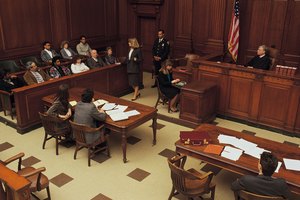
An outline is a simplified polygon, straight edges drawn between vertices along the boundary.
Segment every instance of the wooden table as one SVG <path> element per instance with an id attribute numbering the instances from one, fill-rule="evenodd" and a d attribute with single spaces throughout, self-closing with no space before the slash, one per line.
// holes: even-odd
<path id="1" fill-rule="evenodd" d="M 218 155 L 210 154 L 204 152 L 205 146 L 199 146 L 185 145 L 179 141 L 175 143 L 176 147 L 176 151 L 199 159 L 210 164 L 229 171 L 239 174 L 243 175 L 248 174 L 253 175 L 257 175 L 258 171 L 257 167 L 258 159 L 248 155 L 244 154 L 237 161 L 233 161 L 222 157 Z M 217 137 L 220 133 L 223 134 L 237 137 L 238 138 L 243 138 L 248 141 L 258 144 L 259 147 L 269 150 L 277 157 L 279 161 L 283 162 L 283 159 L 283 158 L 300 159 L 300 148 L 285 144 L 265 139 L 235 131 L 223 128 L 208 124 L 204 124 L 195 129 L 196 130 L 207 131 L 212 139 L 212 144 L 219 144 Z M 285 169 L 284 162 L 280 168 L 279 173 L 274 173 L 273 176 L 278 177 L 284 178 L 287 182 L 291 191 L 300 194 L 300 172 Z"/>
<path id="2" fill-rule="evenodd" d="M 152 124 L 153 134 L 153 145 L 157 144 L 156 143 L 156 139 L 157 117 L 157 109 L 148 106 L 118 98 L 95 91 L 94 92 L 94 99 L 103 99 L 109 102 L 128 106 L 127 110 L 125 111 L 136 110 L 142 114 L 130 117 L 126 120 L 114 122 L 108 115 L 105 122 L 105 127 L 111 130 L 122 134 L 122 141 L 123 159 L 124 163 L 127 162 L 126 154 L 127 138 L 127 133 L 131 130 L 152 119 L 153 120 Z M 71 88 L 69 91 L 70 97 L 70 101 L 74 100 L 78 102 L 81 98 L 81 95 L 84 89 L 82 88 Z M 43 103 L 46 107 L 50 107 L 54 100 L 55 96 L 54 94 L 42 98 Z"/>

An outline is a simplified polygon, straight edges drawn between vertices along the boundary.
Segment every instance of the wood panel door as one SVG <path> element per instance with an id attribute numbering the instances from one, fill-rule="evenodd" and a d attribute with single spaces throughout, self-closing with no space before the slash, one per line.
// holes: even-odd
<path id="1" fill-rule="evenodd" d="M 156 18 L 154 17 L 139 16 L 138 19 L 138 28 L 137 33 L 138 31 L 138 37 L 139 41 L 142 46 L 143 60 L 143 71 L 146 71 L 151 72 L 153 68 L 152 55 L 152 49 L 154 41 L 156 37 L 157 28 L 156 25 Z"/>

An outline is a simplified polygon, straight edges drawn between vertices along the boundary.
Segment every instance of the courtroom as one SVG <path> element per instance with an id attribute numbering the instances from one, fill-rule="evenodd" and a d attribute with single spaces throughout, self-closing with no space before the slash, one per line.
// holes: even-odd
<path id="1" fill-rule="evenodd" d="M 208 200 L 300 200 L 300 0 L 47 0 L 0 0 L 0 200 Z"/>

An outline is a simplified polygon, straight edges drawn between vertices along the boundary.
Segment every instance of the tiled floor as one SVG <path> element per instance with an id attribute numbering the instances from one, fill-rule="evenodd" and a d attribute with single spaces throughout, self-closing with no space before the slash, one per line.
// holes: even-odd
<path id="1" fill-rule="evenodd" d="M 76 161 L 73 158 L 74 150 L 74 146 L 68 148 L 64 146 L 60 145 L 59 150 L 59 155 L 55 156 L 55 140 L 48 141 L 44 150 L 42 148 L 42 142 L 44 133 L 42 127 L 23 135 L 18 134 L 14 129 L 0 122 L 0 161 L 21 152 L 25 153 L 23 166 L 46 167 L 46 174 L 51 182 L 50 187 L 51 195 L 53 200 L 148 200 L 164 200 L 168 198 L 172 185 L 170 177 L 170 171 L 167 164 L 166 158 L 171 157 L 175 155 L 175 148 L 174 144 L 179 138 L 179 130 L 190 130 L 192 129 L 162 120 L 158 120 L 157 143 L 154 147 L 152 144 L 152 138 L 151 121 L 148 122 L 130 132 L 128 136 L 127 157 L 129 161 L 125 165 L 122 161 L 121 136 L 116 133 L 110 133 L 110 142 L 111 158 L 107 157 L 104 153 L 97 154 L 91 161 L 91 167 L 88 167 L 87 160 L 87 149 L 79 150 Z M 203 172 L 209 171 L 213 171 L 216 175 L 213 180 L 217 184 L 216 191 L 216 200 L 234 200 L 233 195 L 230 189 L 230 183 L 240 176 L 203 163 L 198 160 L 188 157 L 186 164 L 186 169 L 194 168 Z M 286 136 L 227 120 L 217 118 L 214 123 L 219 126 L 224 127 L 265 138 L 281 142 L 285 142 L 293 143 L 292 145 L 300 145 L 300 139 Z M 155 103 L 157 90 L 149 87 L 153 82 L 148 74 L 145 74 L 144 79 L 145 89 L 141 90 L 142 97 L 136 101 L 153 107 Z M 159 114 L 165 115 L 178 120 L 179 113 L 168 113 L 166 106 L 158 105 Z M 42 199 L 46 199 L 46 191 L 36 194 Z M 17 163 L 13 163 L 8 166 L 12 169 L 17 169 Z M 132 93 L 121 98 L 130 99 Z M 180 194 L 173 199 L 184 199 Z"/>

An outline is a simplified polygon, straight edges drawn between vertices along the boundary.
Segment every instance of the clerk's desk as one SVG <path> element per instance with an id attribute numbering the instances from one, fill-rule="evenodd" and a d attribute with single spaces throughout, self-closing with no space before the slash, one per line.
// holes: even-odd
<path id="1" fill-rule="evenodd" d="M 60 84 L 67 84 L 71 87 L 77 87 L 90 88 L 96 91 L 111 95 L 118 96 L 129 92 L 130 88 L 128 84 L 128 79 L 127 74 L 126 65 L 112 65 L 94 69 L 84 72 L 77 74 L 72 75 L 34 85 L 26 86 L 12 90 L 14 95 L 17 119 L 17 130 L 19 133 L 23 133 L 27 132 L 41 124 L 40 118 L 38 112 L 43 111 L 43 107 L 42 98 L 45 96 L 56 93 Z"/>
<path id="2" fill-rule="evenodd" d="M 253 124 L 258 124 L 290 132 L 294 135 L 300 136 L 300 77 L 299 73 L 294 76 L 277 75 L 275 71 L 268 71 L 257 69 L 243 67 L 227 63 L 219 63 L 210 61 L 194 60 L 193 63 L 193 67 L 187 71 L 183 71 L 176 69 L 173 70 L 173 74 L 174 78 L 182 78 L 189 82 L 196 80 L 204 80 L 215 81 L 219 87 L 219 97 L 217 101 L 217 111 L 219 115 L 231 117 L 244 120 Z"/>

